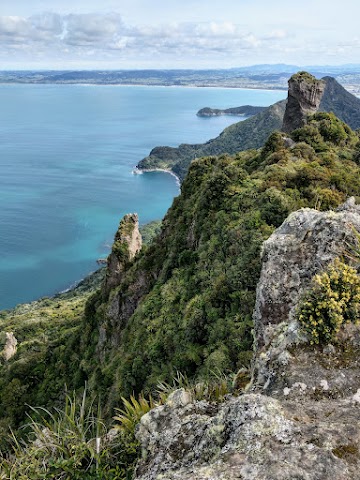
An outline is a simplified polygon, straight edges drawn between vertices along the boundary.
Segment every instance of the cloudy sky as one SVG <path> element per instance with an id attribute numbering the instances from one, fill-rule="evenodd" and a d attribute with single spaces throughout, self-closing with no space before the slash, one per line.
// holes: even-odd
<path id="1" fill-rule="evenodd" d="M 16 68 L 21 69 L 47 68 L 51 69 L 76 68 L 183 68 L 232 67 L 264 63 L 288 63 L 300 65 L 360 63 L 360 0 L 304 0 L 297 2 L 286 0 L 39 0 L 0 0 L 0 70 Z"/>

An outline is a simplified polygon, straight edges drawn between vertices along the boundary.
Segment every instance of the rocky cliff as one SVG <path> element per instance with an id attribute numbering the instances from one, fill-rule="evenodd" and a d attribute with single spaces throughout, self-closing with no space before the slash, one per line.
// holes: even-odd
<path id="1" fill-rule="evenodd" d="M 122 275 L 128 264 L 140 250 L 142 245 L 142 240 L 139 228 L 138 214 L 128 214 L 123 217 L 120 223 L 114 239 L 112 250 L 107 260 L 107 266 L 106 275 L 103 288 L 105 294 L 109 293 L 111 289 L 119 285 L 121 280 Z"/>
<path id="2" fill-rule="evenodd" d="M 258 286 L 255 314 L 255 334 L 256 346 L 253 383 L 242 396 L 230 397 L 221 404 L 193 400 L 184 390 L 179 390 L 170 397 L 166 404 L 151 411 L 141 419 L 137 434 L 142 446 L 143 456 L 137 470 L 137 480 L 213 480 L 276 480 L 300 479 L 305 480 L 354 480 L 359 478 L 360 456 L 360 374 L 360 328 L 354 324 L 344 325 L 334 344 L 317 347 L 310 344 L 310 339 L 302 332 L 296 319 L 296 309 L 304 292 L 310 288 L 313 275 L 323 271 L 327 265 L 352 245 L 358 246 L 356 231 L 360 231 L 360 207 L 350 201 L 336 212 L 322 212 L 306 209 L 293 213 L 264 244 L 262 256 L 262 271 Z"/>
<path id="3" fill-rule="evenodd" d="M 290 132 L 305 125 L 308 116 L 317 112 L 325 89 L 325 83 L 306 72 L 300 72 L 292 76 L 289 80 L 288 99 L 282 129 L 285 132 Z"/>

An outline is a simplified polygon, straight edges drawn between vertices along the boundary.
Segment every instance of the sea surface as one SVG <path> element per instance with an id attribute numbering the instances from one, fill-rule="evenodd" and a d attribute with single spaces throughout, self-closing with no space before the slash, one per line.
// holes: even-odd
<path id="1" fill-rule="evenodd" d="M 133 175 L 133 168 L 154 146 L 165 145 L 176 146 L 183 142 L 190 143 L 203 142 L 218 135 L 229 124 L 239 121 L 239 117 L 198 118 L 195 113 L 202 107 L 227 108 L 245 104 L 258 105 L 269 105 L 285 97 L 286 92 L 237 89 L 203 88 L 102 86 L 53 85 L 0 85 L 0 310 L 7 308 L 64 290 L 97 268 L 96 260 L 107 255 L 120 219 L 125 213 L 138 212 L 142 224 L 163 217 L 179 190 L 176 179 L 167 173 L 156 172 Z"/>

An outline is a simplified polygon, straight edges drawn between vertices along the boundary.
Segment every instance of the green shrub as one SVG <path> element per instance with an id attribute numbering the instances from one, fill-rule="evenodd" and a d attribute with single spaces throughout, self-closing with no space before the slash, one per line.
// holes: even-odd
<path id="1" fill-rule="evenodd" d="M 355 269 L 338 259 L 336 259 L 324 272 L 315 276 L 313 280 L 313 285 L 310 291 L 306 295 L 300 307 L 298 317 L 304 331 L 309 334 L 312 344 L 325 344 L 335 340 L 336 335 L 344 324 L 349 323 L 353 323 L 358 324 L 360 320 L 360 279 Z"/>
<path id="2" fill-rule="evenodd" d="M 101 417 L 99 408 L 94 409 L 92 404 L 86 408 L 86 390 L 81 401 L 77 401 L 75 397 L 67 396 L 64 409 L 55 409 L 54 414 L 43 408 L 32 408 L 33 413 L 30 419 L 29 432 L 25 441 L 21 442 L 12 434 L 13 452 L 5 458 L 0 459 L 0 478 L 10 480 L 30 480 L 41 479 L 52 480 L 103 479 L 124 480 L 128 478 L 135 459 L 128 455 L 124 459 L 124 452 L 129 449 L 129 445 L 121 445 L 118 437 L 109 435 L 104 422 Z"/>

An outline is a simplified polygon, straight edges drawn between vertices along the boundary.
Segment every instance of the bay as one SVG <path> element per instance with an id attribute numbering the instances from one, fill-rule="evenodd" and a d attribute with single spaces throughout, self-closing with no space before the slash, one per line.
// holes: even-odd
<path id="1" fill-rule="evenodd" d="M 235 117 L 200 118 L 195 115 L 201 107 L 227 108 L 245 104 L 256 105 L 269 105 L 285 97 L 285 91 L 206 88 L 49 85 L 0 85 L 0 310 L 69 288 L 76 281 L 97 268 L 96 259 L 107 255 L 119 221 L 125 213 L 138 212 L 141 224 L 163 217 L 179 190 L 175 177 L 158 171 L 134 176 L 133 167 L 156 146 L 203 142 L 218 135 L 225 127 L 239 120 Z"/>

